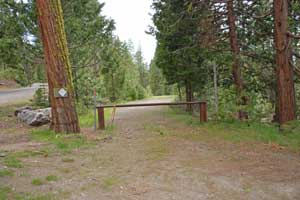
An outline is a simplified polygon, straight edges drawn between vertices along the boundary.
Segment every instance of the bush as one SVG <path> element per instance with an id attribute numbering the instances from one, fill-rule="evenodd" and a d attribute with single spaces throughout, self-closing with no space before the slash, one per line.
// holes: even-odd
<path id="1" fill-rule="evenodd" d="M 10 69 L 6 69 L 4 70 L 0 70 L 0 80 L 15 80 L 16 78 L 16 74 L 17 70 Z"/>
<path id="2" fill-rule="evenodd" d="M 298 134 L 299 136 L 300 130 L 300 121 L 296 120 L 288 122 L 283 125 L 281 125 L 280 129 L 281 133 L 286 134 Z"/>
<path id="3" fill-rule="evenodd" d="M 16 81 L 19 85 L 24 86 L 28 85 L 28 80 L 27 80 L 25 75 L 22 70 L 18 69 L 7 68 L 9 69 L 1 70 L 0 71 L 0 80 L 12 80 Z"/>
<path id="4" fill-rule="evenodd" d="M 138 85 L 136 89 L 137 89 L 137 99 L 144 99 L 146 96 L 146 91 L 142 86 Z"/>
<path id="5" fill-rule="evenodd" d="M 36 106 L 43 107 L 48 107 L 50 106 L 47 92 L 46 93 L 46 89 L 39 88 L 35 93 L 34 98 L 34 103 Z"/>

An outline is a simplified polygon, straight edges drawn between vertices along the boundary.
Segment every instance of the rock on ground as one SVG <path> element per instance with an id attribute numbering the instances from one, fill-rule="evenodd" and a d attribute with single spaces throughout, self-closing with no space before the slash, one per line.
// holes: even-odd
<path id="1" fill-rule="evenodd" d="M 23 107 L 17 108 L 14 113 L 16 117 L 17 115 L 18 117 L 18 114 L 25 110 L 33 110 L 33 108 L 29 106 L 25 106 Z"/>
<path id="2" fill-rule="evenodd" d="M 51 118 L 51 108 L 42 109 L 34 110 L 33 111 L 31 107 L 25 107 L 18 109 L 15 111 L 15 115 L 22 121 L 31 126 L 40 126 L 49 123 Z"/>

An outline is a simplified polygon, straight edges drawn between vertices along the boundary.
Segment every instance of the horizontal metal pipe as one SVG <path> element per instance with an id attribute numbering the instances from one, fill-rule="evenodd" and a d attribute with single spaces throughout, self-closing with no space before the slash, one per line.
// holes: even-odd
<path id="1" fill-rule="evenodd" d="M 129 104 L 113 105 L 98 105 L 97 108 L 112 108 L 117 107 L 115 108 L 128 107 L 140 107 L 157 106 L 163 106 L 180 105 L 189 105 L 200 104 L 207 103 L 204 101 L 199 101 L 197 102 L 178 102 L 166 103 L 168 102 L 164 103 L 150 103 L 134 104 Z"/>

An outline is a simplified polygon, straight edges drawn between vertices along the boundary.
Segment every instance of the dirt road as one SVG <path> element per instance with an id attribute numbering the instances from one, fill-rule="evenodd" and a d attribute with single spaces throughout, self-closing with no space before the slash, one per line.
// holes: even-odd
<path id="1" fill-rule="evenodd" d="M 5 179 L 0 179 L 0 184 L 7 184 L 19 192 L 26 192 L 47 194 L 51 193 L 58 199 L 91 200 L 95 199 L 110 200 L 193 200 L 218 199 L 222 200 L 261 199 L 279 200 L 300 199 L 300 160 L 297 155 L 281 152 L 274 152 L 259 145 L 232 144 L 224 141 L 212 140 L 199 141 L 195 139 L 196 134 L 206 134 L 168 116 L 166 107 L 149 107 L 147 108 L 124 108 L 117 110 L 115 128 L 107 132 L 112 136 L 98 142 L 96 146 L 84 149 L 79 149 L 69 154 L 56 154 L 45 157 L 23 158 L 24 167 L 17 172 L 15 176 Z M 55 182 L 48 183 L 37 186 L 30 183 L 33 178 L 42 178 L 50 174 L 56 175 L 59 179 Z M 153 101 L 168 101 L 167 98 Z M 65 162 L 67 158 L 71 162 Z"/>

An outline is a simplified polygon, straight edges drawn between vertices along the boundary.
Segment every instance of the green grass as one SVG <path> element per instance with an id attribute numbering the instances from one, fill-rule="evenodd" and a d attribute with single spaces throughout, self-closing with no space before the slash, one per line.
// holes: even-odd
<path id="1" fill-rule="evenodd" d="M 45 155 L 48 154 L 47 150 L 37 151 L 29 151 L 25 150 L 27 151 L 22 151 L 16 152 L 12 154 L 14 157 L 21 158 L 25 158 L 37 156 L 41 155 Z"/>
<path id="2" fill-rule="evenodd" d="M 36 186 L 40 186 L 44 184 L 43 180 L 39 179 L 40 178 L 36 178 L 32 180 L 31 183 L 31 184 Z"/>
<path id="3" fill-rule="evenodd" d="M 166 139 L 167 138 L 159 138 L 155 137 L 157 138 L 152 138 L 147 141 L 146 140 L 145 146 L 146 144 L 146 155 L 147 159 L 152 160 L 160 160 L 167 156 L 169 154 L 169 150 L 168 145 Z"/>
<path id="4" fill-rule="evenodd" d="M 48 194 L 39 195 L 35 194 L 36 195 L 29 193 L 18 193 L 14 191 L 9 187 L 4 187 L 0 186 L 0 200 L 6 200 L 10 199 L 19 200 L 52 200 L 56 199 L 54 195 L 50 193 Z"/>
<path id="5" fill-rule="evenodd" d="M 7 200 L 9 196 L 12 191 L 13 190 L 9 187 L 4 187 L 0 186 L 0 200 Z"/>
<path id="6" fill-rule="evenodd" d="M 15 195 L 15 200 L 53 200 L 57 199 L 54 195 L 49 193 L 50 194 L 39 195 L 35 195 L 28 193 L 26 194 L 19 194 Z"/>
<path id="7" fill-rule="evenodd" d="M 58 179 L 58 177 L 54 175 L 48 175 L 46 178 L 47 181 L 52 182 L 59 180 Z"/>
<path id="8" fill-rule="evenodd" d="M 28 172 L 24 172 L 24 171 L 20 173 L 20 177 L 26 177 L 27 178 L 31 176 Z"/>
<path id="9" fill-rule="evenodd" d="M 69 163 L 71 163 L 75 161 L 73 158 L 62 158 L 62 162 Z"/>
<path id="10" fill-rule="evenodd" d="M 110 189 L 114 186 L 119 184 L 121 182 L 118 178 L 114 177 L 110 177 L 105 179 L 104 179 L 102 183 L 102 187 L 105 189 Z"/>
<path id="11" fill-rule="evenodd" d="M 6 176 L 12 177 L 14 174 L 14 172 L 10 170 L 5 169 L 1 169 L 0 172 L 0 177 L 8 177 Z"/>
<path id="12" fill-rule="evenodd" d="M 59 150 L 66 153 L 70 153 L 73 150 L 78 148 L 92 146 L 93 144 L 92 142 L 88 142 L 86 138 L 83 136 L 79 134 L 57 134 L 54 132 L 50 130 L 36 130 L 31 133 L 31 135 L 32 139 L 38 141 L 42 142 L 46 142 L 54 145 Z"/>
<path id="13" fill-rule="evenodd" d="M 21 158 L 25 158 L 37 156 L 42 155 L 48 155 L 48 151 L 44 150 L 42 151 L 20 151 L 7 154 L 6 157 L 0 159 L 0 163 L 1 163 L 7 166 L 7 167 L 14 168 L 23 168 L 23 165 L 21 160 L 19 159 Z M 0 172 L 0 178 L 1 176 L 1 170 Z"/>
<path id="14" fill-rule="evenodd" d="M 300 151 L 300 133 L 284 134 L 280 133 L 278 127 L 273 124 L 267 124 L 263 123 L 253 122 L 227 121 L 213 121 L 206 123 L 200 123 L 198 118 L 194 117 L 189 114 L 185 113 L 181 111 L 169 109 L 166 114 L 171 117 L 186 124 L 196 128 L 201 134 L 196 134 L 190 135 L 182 134 L 182 137 L 191 138 L 196 140 L 199 139 L 199 140 L 207 138 L 219 138 L 230 141 L 235 142 L 252 142 L 273 143 L 281 145 L 286 147 L 292 150 Z"/>
<path id="15" fill-rule="evenodd" d="M 8 167 L 15 168 L 22 168 L 23 166 L 22 162 L 14 156 L 12 155 L 8 155 L 10 156 L 5 157 L 3 163 L 5 165 Z"/>

